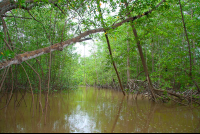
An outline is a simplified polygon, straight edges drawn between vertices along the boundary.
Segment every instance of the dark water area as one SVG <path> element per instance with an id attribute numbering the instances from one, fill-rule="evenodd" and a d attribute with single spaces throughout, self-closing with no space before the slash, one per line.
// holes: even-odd
<path id="1" fill-rule="evenodd" d="M 0 111 L 0 133 L 7 132 L 15 132 L 20 133 L 25 132 L 29 133 L 31 132 L 35 133 L 40 132 L 45 133 L 49 132 L 54 133 L 60 132 L 65 133 L 77 132 L 98 133 L 112 132 L 117 133 L 119 132 L 124 133 L 144 132 L 149 133 L 155 132 L 164 133 L 162 132 L 171 133 L 200 133 L 200 108 L 192 108 L 184 106 L 179 106 L 176 104 L 165 104 L 161 103 L 157 104 L 152 102 L 147 99 L 142 99 L 139 95 L 136 101 L 132 95 L 124 97 L 121 92 L 108 89 L 100 89 L 89 87 L 79 87 L 79 89 L 75 91 L 62 93 L 49 94 L 49 105 L 46 117 L 46 125 L 45 122 L 45 115 L 40 112 L 38 106 L 35 105 L 35 114 L 33 118 L 32 100 L 31 93 L 26 93 L 25 100 L 20 101 L 20 106 L 16 105 L 20 99 L 20 93 L 18 96 L 18 101 L 14 102 L 16 96 L 14 95 L 9 106 L 7 108 Z M 5 99 L 0 102 L 2 108 L 5 104 Z M 42 104 L 44 108 L 44 96 L 43 94 Z M 34 96 L 35 102 L 37 101 L 37 95 Z"/>

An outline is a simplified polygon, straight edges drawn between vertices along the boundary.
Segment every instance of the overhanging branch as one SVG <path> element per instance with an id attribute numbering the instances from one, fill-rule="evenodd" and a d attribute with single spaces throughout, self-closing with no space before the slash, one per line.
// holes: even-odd
<path id="1" fill-rule="evenodd" d="M 5 17 L 12 17 L 24 19 L 33 19 L 31 18 L 24 17 L 14 16 L 2 15 L 0 16 Z"/>
<path id="2" fill-rule="evenodd" d="M 60 42 L 62 43 L 57 43 L 48 47 L 42 48 L 37 50 L 26 52 L 25 53 L 16 55 L 13 59 L 8 60 L 1 63 L 0 64 L 0 70 L 9 66 L 13 64 L 19 64 L 24 61 L 26 61 L 30 59 L 35 58 L 44 54 L 58 50 L 64 50 L 62 49 L 74 43 L 81 42 L 79 41 L 84 41 L 84 38 L 91 34 L 102 32 L 107 31 L 111 29 L 114 29 L 118 27 L 127 22 L 136 20 L 137 19 L 149 14 L 154 10 L 152 9 L 146 12 L 141 15 L 133 16 L 135 17 L 130 17 L 120 22 L 115 24 L 110 27 L 103 29 L 105 28 L 100 28 L 89 30 L 85 32 L 80 34 L 77 36 L 66 41 Z M 160 6 L 165 0 L 162 0 L 156 7 Z"/>

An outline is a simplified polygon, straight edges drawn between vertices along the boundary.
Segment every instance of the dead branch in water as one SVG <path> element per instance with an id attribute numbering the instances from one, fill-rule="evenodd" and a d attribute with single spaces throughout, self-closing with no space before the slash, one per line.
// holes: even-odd
<path id="1" fill-rule="evenodd" d="M 192 103 L 200 105 L 199 99 L 194 97 L 195 95 L 198 96 L 198 91 L 188 90 L 185 91 L 181 93 L 179 92 L 171 91 L 167 90 L 157 89 L 154 88 L 154 91 L 157 99 L 162 101 L 163 102 L 167 102 L 171 100 L 179 104 L 187 106 L 190 104 L 192 105 Z M 145 81 L 133 79 L 130 79 L 128 83 L 128 88 L 129 88 L 128 92 L 131 93 L 139 93 L 146 97 L 149 96 L 151 100 L 152 98 L 152 97 L 150 93 L 149 94 L 149 89 L 148 84 L 146 80 Z M 142 90 L 140 89 L 143 88 Z M 136 100 L 136 97 L 135 98 Z"/>

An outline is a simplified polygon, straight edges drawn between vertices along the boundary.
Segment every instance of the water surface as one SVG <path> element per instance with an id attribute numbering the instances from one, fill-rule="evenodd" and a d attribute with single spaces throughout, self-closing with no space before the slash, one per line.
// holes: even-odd
<path id="1" fill-rule="evenodd" d="M 7 108 L 0 111 L 0 132 L 46 132 L 54 133 L 61 132 L 91 132 L 95 133 L 114 132 L 130 133 L 139 132 L 144 132 L 148 133 L 157 132 L 161 133 L 165 132 L 170 133 L 180 132 L 187 133 L 200 133 L 200 109 L 174 105 L 175 104 L 157 104 L 140 97 L 138 97 L 136 101 L 132 95 L 124 97 L 121 92 L 108 89 L 100 89 L 89 87 L 81 87 L 77 90 L 72 92 L 49 94 L 49 108 L 46 118 L 46 126 L 45 123 L 45 116 L 40 112 L 39 114 L 38 104 L 33 118 L 33 114 L 31 104 L 32 99 L 31 94 L 27 93 L 24 99 L 20 100 L 21 96 L 19 93 L 18 96 L 14 95 L 10 104 Z M 1 101 L 0 106 L 3 107 L 6 101 Z M 37 100 L 37 95 L 35 95 L 35 103 Z M 44 95 L 42 102 L 44 108 Z"/>

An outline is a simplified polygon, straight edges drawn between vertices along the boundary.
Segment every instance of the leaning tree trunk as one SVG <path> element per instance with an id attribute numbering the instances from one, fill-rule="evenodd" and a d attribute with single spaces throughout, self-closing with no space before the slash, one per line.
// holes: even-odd
<path id="1" fill-rule="evenodd" d="M 148 70 L 145 60 L 142 50 L 142 48 L 140 44 L 140 42 L 138 38 L 137 32 L 135 28 L 133 23 L 131 23 L 132 31 L 133 29 L 133 34 L 134 34 L 137 45 L 137 46 L 140 56 L 143 66 L 146 77 L 150 90 L 153 97 L 154 101 L 156 101 L 155 94 L 154 95 L 154 90 L 151 80 L 149 76 Z"/>
<path id="2" fill-rule="evenodd" d="M 123 93 L 124 96 L 125 94 L 121 80 L 116 66 L 113 58 L 112 51 L 110 45 L 110 44 L 106 30 L 104 30 L 105 36 L 107 43 L 109 51 L 109 52 L 113 66 L 117 75 L 118 80 L 120 85 L 120 87 Z M 101 25 L 102 23 L 103 27 L 105 27 L 105 23 L 104 23 L 102 15 L 100 6 L 100 2 L 98 0 L 97 3 L 98 11 L 101 13 L 99 14 L 101 21 Z"/>
<path id="3" fill-rule="evenodd" d="M 134 26 L 133 21 L 131 21 L 130 24 L 132 28 L 134 36 L 135 36 L 135 40 L 137 44 L 137 46 L 140 56 L 143 66 L 146 77 L 148 84 L 149 87 L 154 100 L 155 102 L 156 100 L 156 99 L 153 86 L 151 80 L 149 76 L 148 70 L 145 60 L 142 50 L 142 47 L 141 47 L 139 38 L 137 34 L 137 32 Z M 125 1 L 125 5 L 128 13 L 127 16 L 130 16 L 130 11 L 129 13 L 128 5 L 127 1 Z"/>
<path id="4" fill-rule="evenodd" d="M 182 21 L 183 25 L 186 38 L 187 39 L 188 47 L 189 54 L 190 66 L 189 76 L 191 77 L 192 75 L 192 63 L 191 54 L 191 50 L 189 40 L 187 33 L 186 27 L 185 24 L 183 15 L 182 8 L 180 0 L 179 1 L 180 8 L 182 19 Z"/>
<path id="5" fill-rule="evenodd" d="M 181 4 L 180 0 L 179 1 L 180 9 L 182 18 L 182 22 L 183 24 L 184 30 L 188 45 L 188 49 L 189 53 L 188 51 L 189 55 L 190 63 L 190 67 L 189 76 L 197 88 L 199 93 L 200 91 L 200 89 L 198 85 L 194 79 L 192 75 L 192 63 L 191 50 L 189 40 L 187 33 L 187 30 L 185 25 L 183 13 Z"/>

